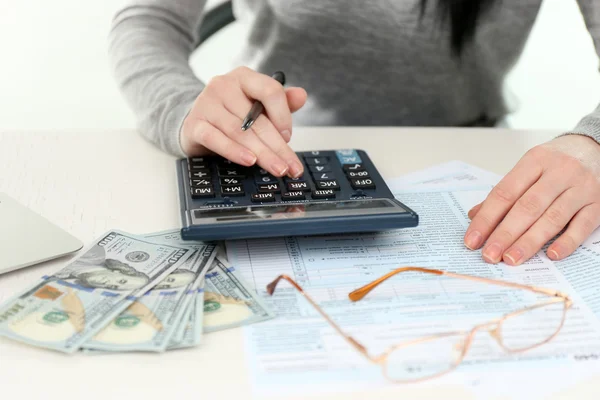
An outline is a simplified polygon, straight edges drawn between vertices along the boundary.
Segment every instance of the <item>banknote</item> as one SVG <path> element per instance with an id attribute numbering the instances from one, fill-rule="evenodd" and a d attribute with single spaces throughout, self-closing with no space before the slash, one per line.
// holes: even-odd
<path id="1" fill-rule="evenodd" d="M 178 343 L 181 343 L 184 337 L 185 330 L 193 316 L 191 315 L 195 308 L 194 304 L 196 300 L 196 296 L 208 268 L 203 268 L 191 288 L 192 295 L 188 298 L 188 302 L 183 305 L 184 309 L 182 314 L 177 323 L 174 334 L 171 338 L 169 345 L 169 348 Z M 185 241 L 181 239 L 180 230 L 173 230 L 168 231 L 144 235 L 150 239 L 156 238 L 164 241 L 168 241 L 173 244 L 182 245 L 194 248 L 197 246 L 204 246 L 204 242 L 192 241 Z M 214 254 L 207 265 L 210 266 L 214 258 Z M 216 255 L 216 248 L 214 244 L 211 244 L 211 248 L 214 249 Z M 199 343 L 199 338 L 197 338 L 197 342 Z"/>
<path id="2" fill-rule="evenodd" d="M 203 268 L 201 273 L 191 289 L 193 293 L 188 304 L 186 304 L 184 313 L 178 322 L 175 332 L 168 345 L 168 349 L 197 346 L 199 344 L 202 334 L 202 330 L 196 328 L 196 322 L 198 319 L 195 304 L 198 298 L 198 293 L 202 292 L 204 279 L 207 268 Z M 163 239 L 173 241 L 171 243 L 190 246 L 199 245 L 203 242 L 186 241 L 182 240 L 179 229 L 163 232 L 162 231 Z M 209 266 L 213 262 L 217 249 L 215 248 L 214 254 L 210 261 Z M 154 237 L 158 234 L 151 234 L 146 237 Z M 200 318 L 203 316 L 200 313 Z"/>
<path id="3" fill-rule="evenodd" d="M 274 314 L 245 282 L 233 267 L 229 265 L 223 250 L 219 249 L 213 263 L 203 281 L 203 286 L 198 289 L 196 301 L 192 305 L 193 309 L 189 321 L 185 324 L 184 335 L 181 341 L 171 343 L 168 349 L 173 349 L 197 346 L 203 332 L 214 332 L 266 320 L 274 317 Z"/>
<path id="4" fill-rule="evenodd" d="M 203 294 L 204 290 L 204 279 L 203 279 L 199 288 L 197 288 L 197 294 L 194 302 L 190 303 L 190 310 L 188 318 L 184 320 L 181 337 L 171 341 L 168 348 L 169 350 L 183 348 L 194 347 L 199 345 L 201 341 L 203 331 L 202 327 L 203 317 L 203 306 L 204 298 Z"/>
<path id="5" fill-rule="evenodd" d="M 219 249 L 217 255 L 205 276 L 205 283 L 203 297 L 203 332 L 212 332 L 267 320 L 272 318 L 276 315 L 251 288 L 228 262 L 223 249 Z"/>
<path id="6" fill-rule="evenodd" d="M 195 298 L 196 289 L 215 256 L 215 245 L 198 242 L 184 243 L 195 252 L 179 267 L 154 287 L 138 299 L 90 340 L 82 345 L 87 349 L 111 351 L 153 351 L 158 352 L 166 350 L 186 311 Z M 179 239 L 173 232 L 161 232 L 143 237 L 157 243 L 172 245 L 184 245 Z"/>
<path id="7" fill-rule="evenodd" d="M 163 280 L 167 276 L 182 265 L 195 251 L 188 247 L 153 242 L 137 236 L 115 230 L 106 233 L 60 271 L 50 276 L 45 276 L 29 289 L 0 306 L 0 335 L 33 345 L 69 353 L 74 352 L 132 304 L 136 299 Z"/>
<path id="8" fill-rule="evenodd" d="M 168 348 L 173 348 L 178 345 L 181 344 L 187 334 L 189 340 L 189 336 L 191 329 L 190 324 L 194 322 L 194 317 L 192 314 L 195 310 L 195 303 L 197 300 L 197 296 L 199 289 L 200 291 L 201 282 L 198 282 L 198 286 L 194 287 L 192 296 L 193 300 L 187 306 L 176 328 L 176 332 L 171 339 Z M 198 338 L 198 344 L 200 339 Z"/>

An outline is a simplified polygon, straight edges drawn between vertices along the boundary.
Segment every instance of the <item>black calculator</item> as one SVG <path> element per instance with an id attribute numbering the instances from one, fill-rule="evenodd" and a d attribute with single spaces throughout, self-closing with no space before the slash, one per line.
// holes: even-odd
<path id="1" fill-rule="evenodd" d="M 304 174 L 301 178 L 276 177 L 257 166 L 245 167 L 216 156 L 183 159 L 177 160 L 177 168 L 182 226 L 181 235 L 184 240 L 215 240 L 380 231 L 418 226 L 418 215 L 395 198 L 366 153 L 361 150 L 345 149 L 341 150 L 297 152 L 298 157 L 304 165 Z"/>

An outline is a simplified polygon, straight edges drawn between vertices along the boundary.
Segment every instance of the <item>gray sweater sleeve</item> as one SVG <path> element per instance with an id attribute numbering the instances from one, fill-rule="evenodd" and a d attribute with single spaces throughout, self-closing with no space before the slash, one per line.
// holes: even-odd
<path id="1" fill-rule="evenodd" d="M 583 15 L 586 25 L 594 43 L 597 55 L 600 57 L 600 3 L 596 0 L 578 0 L 579 5 Z M 570 133 L 580 134 L 591 137 L 600 143 L 600 104 L 594 112 L 584 117 Z"/>
<path id="2" fill-rule="evenodd" d="M 205 0 L 127 0 L 127 5 L 118 12 L 114 19 L 109 37 L 109 55 L 113 72 L 120 88 L 138 120 L 137 124 L 143 136 L 169 153 L 179 156 L 184 156 L 179 140 L 181 126 L 193 103 L 204 87 L 203 83 L 199 81 L 189 66 L 189 58 L 195 47 L 197 40 L 197 33 L 205 5 Z M 577 0 L 597 51 L 600 57 L 600 3 L 596 0 Z M 595 111 L 584 117 L 570 133 L 586 135 L 593 138 L 600 144 L 600 105 Z"/>
<path id="3" fill-rule="evenodd" d="M 197 78 L 189 66 L 189 58 L 195 47 L 198 28 L 206 0 L 128 0 L 127 5 L 118 12 L 113 21 L 109 37 L 109 56 L 113 73 L 119 86 L 136 117 L 139 129 L 146 138 L 168 152 L 178 156 L 184 156 L 179 139 L 180 128 L 194 101 L 204 86 Z"/>

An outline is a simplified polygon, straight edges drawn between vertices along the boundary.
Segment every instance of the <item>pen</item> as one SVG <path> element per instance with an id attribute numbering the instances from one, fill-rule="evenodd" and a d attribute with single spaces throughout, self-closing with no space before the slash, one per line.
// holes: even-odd
<path id="1" fill-rule="evenodd" d="M 251 127 L 254 122 L 260 115 L 263 112 L 264 108 L 260 101 L 255 101 L 251 109 L 244 119 L 241 129 L 245 131 Z M 276 71 L 271 77 L 276 80 L 283 85 L 285 84 L 285 77 L 284 73 L 280 71 Z"/>

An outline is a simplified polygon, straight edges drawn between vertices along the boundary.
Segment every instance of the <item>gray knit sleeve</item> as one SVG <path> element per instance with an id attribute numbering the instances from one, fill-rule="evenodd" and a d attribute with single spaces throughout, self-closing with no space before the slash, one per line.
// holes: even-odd
<path id="1" fill-rule="evenodd" d="M 189 65 L 189 58 L 195 46 L 198 28 L 206 0 L 128 0 L 126 6 L 120 9 L 114 18 L 109 36 L 109 59 L 114 76 L 126 100 L 135 113 L 139 130 L 142 135 L 165 151 L 178 156 L 184 156 L 179 139 L 180 128 L 194 101 L 204 86 L 195 75 Z"/>
<path id="2" fill-rule="evenodd" d="M 597 0 L 578 0 L 579 5 L 583 15 L 586 25 L 594 43 L 596 51 L 600 58 L 600 2 Z M 570 133 L 580 134 L 591 137 L 600 143 L 600 105 L 594 112 L 584 117 Z"/>

